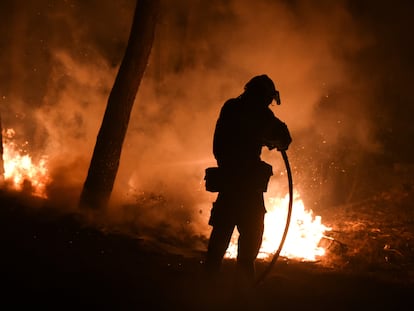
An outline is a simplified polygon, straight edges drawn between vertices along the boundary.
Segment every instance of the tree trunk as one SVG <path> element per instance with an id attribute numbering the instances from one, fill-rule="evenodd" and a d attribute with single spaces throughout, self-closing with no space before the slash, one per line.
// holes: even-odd
<path id="1" fill-rule="evenodd" d="M 147 65 L 155 34 L 155 28 L 157 20 L 159 8 L 159 0 L 137 0 L 130 36 L 126 50 L 112 89 L 108 99 L 107 105 L 103 120 L 97 138 L 88 173 L 80 198 L 80 207 L 93 208 L 106 208 L 111 194 L 118 169 L 122 147 L 127 129 L 133 104 L 142 78 Z"/>

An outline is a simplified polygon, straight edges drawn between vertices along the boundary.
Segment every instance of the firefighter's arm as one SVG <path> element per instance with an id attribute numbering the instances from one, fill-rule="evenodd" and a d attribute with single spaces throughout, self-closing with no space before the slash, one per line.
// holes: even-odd
<path id="1" fill-rule="evenodd" d="M 274 118 L 267 127 L 263 142 L 265 146 L 266 146 L 270 149 L 268 150 L 277 149 L 278 151 L 287 150 L 292 140 L 289 130 L 286 124 L 280 120 L 275 117 Z"/>

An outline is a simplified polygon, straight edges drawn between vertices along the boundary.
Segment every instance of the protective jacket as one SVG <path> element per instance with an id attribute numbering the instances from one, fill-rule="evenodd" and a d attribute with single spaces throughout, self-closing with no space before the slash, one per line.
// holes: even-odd
<path id="1" fill-rule="evenodd" d="M 216 124 L 213 142 L 213 153 L 220 168 L 234 173 L 243 171 L 250 172 L 260 166 L 261 161 L 260 157 L 263 146 L 273 149 L 286 150 L 292 140 L 286 124 L 279 120 L 268 107 L 256 105 L 247 102 L 241 95 L 240 97 L 228 100 L 223 106 Z"/>

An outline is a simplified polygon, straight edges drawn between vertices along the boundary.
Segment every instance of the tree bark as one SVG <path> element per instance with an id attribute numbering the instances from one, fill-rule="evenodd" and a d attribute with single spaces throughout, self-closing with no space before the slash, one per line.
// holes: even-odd
<path id="1" fill-rule="evenodd" d="M 121 64 L 108 100 L 106 109 L 101 126 L 98 134 L 87 177 L 85 181 L 81 195 L 79 204 L 81 208 L 93 208 L 97 209 L 106 208 L 112 191 L 119 165 L 122 147 L 128 126 L 130 115 L 140 83 L 146 68 L 154 39 L 159 7 L 159 0 L 137 0 L 131 31 L 124 57 Z"/>

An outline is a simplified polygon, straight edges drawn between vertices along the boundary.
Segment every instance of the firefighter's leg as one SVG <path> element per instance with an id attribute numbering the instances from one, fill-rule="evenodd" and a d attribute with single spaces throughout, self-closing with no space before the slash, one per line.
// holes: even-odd
<path id="1" fill-rule="evenodd" d="M 264 227 L 264 213 L 259 212 L 250 216 L 250 218 L 240 222 L 238 226 L 239 235 L 238 246 L 237 269 L 238 278 L 241 285 L 253 285 L 255 277 L 255 261 L 261 246 Z"/>
<path id="2" fill-rule="evenodd" d="M 222 261 L 228 246 L 234 229 L 234 225 L 230 224 L 217 224 L 214 225 L 210 236 L 206 258 L 205 266 L 208 273 L 211 273 L 212 276 L 218 273 L 220 269 Z"/>

